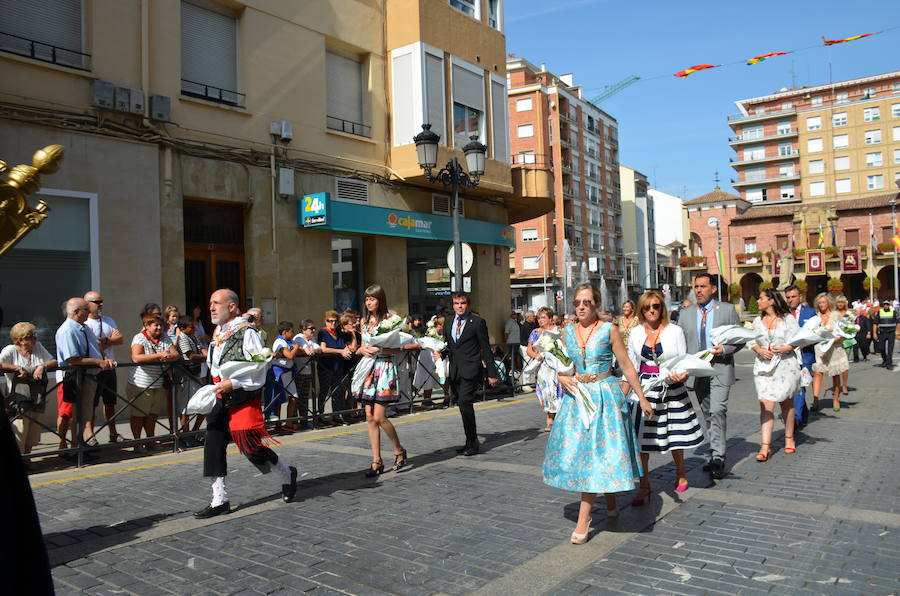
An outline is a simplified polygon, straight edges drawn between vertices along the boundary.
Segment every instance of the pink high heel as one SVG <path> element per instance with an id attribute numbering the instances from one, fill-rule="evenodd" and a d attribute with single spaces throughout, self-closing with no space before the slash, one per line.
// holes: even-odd
<path id="1" fill-rule="evenodd" d="M 678 492 L 684 492 L 689 488 L 689 484 L 688 481 L 686 481 L 682 483 L 678 483 L 675 489 Z"/>

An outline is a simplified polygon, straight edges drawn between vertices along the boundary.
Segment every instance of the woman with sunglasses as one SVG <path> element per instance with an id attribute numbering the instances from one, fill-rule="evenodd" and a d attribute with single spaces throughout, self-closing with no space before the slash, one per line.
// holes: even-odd
<path id="1" fill-rule="evenodd" d="M 318 332 L 318 340 L 322 355 L 318 360 L 319 384 L 319 394 L 315 412 L 317 424 L 327 425 L 323 418 L 326 400 L 330 395 L 332 400 L 332 412 L 338 412 L 345 409 L 345 396 L 349 382 L 349 363 L 356 348 L 352 335 L 345 332 L 339 327 L 339 314 L 334 310 L 328 310 L 324 315 L 325 327 Z M 333 415 L 331 425 L 341 425 L 340 419 Z"/>
<path id="2" fill-rule="evenodd" d="M 643 471 L 638 492 L 632 502 L 632 506 L 641 506 L 646 502 L 651 492 L 648 472 L 650 453 L 671 453 L 675 465 L 677 482 L 675 491 L 682 492 L 688 489 L 683 450 L 701 445 L 704 437 L 700 421 L 684 383 L 688 375 L 671 373 L 664 384 L 649 390 L 644 394 L 654 409 L 654 418 L 648 420 L 638 408 L 633 408 L 633 422 L 640 446 Z M 642 382 L 659 378 L 660 362 L 686 353 L 686 342 L 682 328 L 670 324 L 663 294 L 652 289 L 640 297 L 637 304 L 637 317 L 640 324 L 632 329 L 628 344 L 628 354 L 631 362 L 638 370 Z M 623 383 L 623 392 L 630 393 L 630 383 Z"/>
<path id="3" fill-rule="evenodd" d="M 370 345 L 371 338 L 375 335 L 377 326 L 390 316 L 385 293 L 381 285 L 375 284 L 365 290 L 362 336 L 363 342 L 359 350 L 362 355 L 377 359 L 356 398 L 364 406 L 372 456 L 371 468 L 365 473 L 365 477 L 375 477 L 383 472 L 384 466 L 381 454 L 381 429 L 386 433 L 394 448 L 394 464 L 391 469 L 395 471 L 399 470 L 407 463 L 407 451 L 401 444 L 395 428 L 386 413 L 387 407 L 400 399 L 397 389 L 397 366 L 392 357 L 402 352 L 401 348 L 382 348 Z"/>
<path id="4" fill-rule="evenodd" d="M 653 415 L 653 408 L 642 392 L 637 374 L 630 360 L 618 328 L 610 322 L 601 323 L 596 313 L 601 301 L 598 290 L 589 284 L 580 284 L 575 291 L 574 305 L 577 322 L 565 328 L 563 336 L 566 351 L 573 359 L 575 374 L 557 376 L 565 392 L 549 437 L 543 465 L 543 481 L 550 486 L 581 493 L 577 525 L 571 536 L 572 544 L 586 543 L 592 519 L 591 512 L 598 493 L 606 493 L 607 517 L 618 515 L 614 493 L 632 490 L 641 473 L 637 442 L 628 413 L 627 401 L 610 370 L 614 353 L 620 365 L 624 376 L 635 389 L 641 408 L 649 420 Z M 587 409 L 575 399 L 584 389 L 595 408 L 592 417 L 582 415 Z"/>

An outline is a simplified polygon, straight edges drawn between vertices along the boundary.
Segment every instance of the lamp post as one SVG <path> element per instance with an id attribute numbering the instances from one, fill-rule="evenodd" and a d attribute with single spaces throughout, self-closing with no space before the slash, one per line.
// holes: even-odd
<path id="1" fill-rule="evenodd" d="M 550 237 L 544 237 L 537 240 L 545 243 L 542 250 L 543 258 L 543 291 L 545 302 L 545 306 L 552 308 L 548 292 L 547 282 L 548 274 L 548 268 L 547 264 L 549 257 L 549 243 Z"/>
<path id="2" fill-rule="evenodd" d="M 898 299 L 898 249 L 895 245 L 893 253 L 893 274 L 894 296 L 894 302 L 897 303 Z M 897 198 L 895 195 L 889 202 L 892 214 L 892 232 L 897 236 L 896 206 Z M 900 181 L 896 181 L 896 185 L 900 190 Z"/>
<path id="3" fill-rule="evenodd" d="M 474 188 L 478 186 L 480 178 L 484 173 L 487 147 L 478 141 L 478 135 L 471 135 L 470 142 L 461 149 L 465 155 L 468 172 L 464 171 L 455 155 L 446 165 L 435 174 L 431 173 L 437 165 L 437 155 L 440 136 L 430 130 L 431 124 L 423 124 L 421 133 L 414 137 L 419 165 L 424 171 L 429 183 L 439 182 L 452 188 L 452 199 L 451 203 L 453 231 L 454 269 L 454 284 L 457 291 L 463 291 L 462 253 L 459 226 L 459 188 Z"/>
<path id="4" fill-rule="evenodd" d="M 707 221 L 708 226 L 716 228 L 717 242 L 717 251 L 715 256 L 717 264 L 719 263 L 719 254 L 721 253 L 722 245 L 722 240 L 720 224 L 720 220 L 716 216 L 711 216 Z M 719 273 L 717 277 L 717 300 L 723 300 L 721 282 L 723 274 L 722 267 L 719 267 Z M 723 257 L 721 265 L 724 265 L 724 259 Z"/>

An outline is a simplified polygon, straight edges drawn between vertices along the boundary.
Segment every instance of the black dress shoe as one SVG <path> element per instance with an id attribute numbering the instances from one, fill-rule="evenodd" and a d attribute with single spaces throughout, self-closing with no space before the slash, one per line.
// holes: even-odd
<path id="1" fill-rule="evenodd" d="M 298 472 L 296 467 L 290 465 L 289 469 L 291 474 L 290 483 L 282 485 L 282 497 L 284 502 L 287 503 L 291 502 L 296 493 L 297 487 L 297 478 Z"/>
<path id="2" fill-rule="evenodd" d="M 473 456 L 478 454 L 479 452 L 479 445 L 478 443 L 474 443 L 474 444 L 468 447 L 463 453 L 464 456 Z"/>
<path id="3" fill-rule="evenodd" d="M 725 464 L 723 458 L 714 458 L 710 463 L 710 474 L 713 479 L 721 479 L 725 477 Z"/>
<path id="4" fill-rule="evenodd" d="M 221 515 L 230 513 L 230 502 L 227 501 L 220 505 L 213 507 L 212 505 L 208 505 L 203 509 L 194 513 L 194 517 L 198 519 L 206 519 Z"/>
<path id="5" fill-rule="evenodd" d="M 469 445 L 467 442 L 466 444 L 460 447 L 455 450 L 457 454 L 463 454 L 469 449 Z"/>
<path id="6" fill-rule="evenodd" d="M 702 467 L 702 471 L 707 472 L 709 472 L 711 469 L 711 462 L 707 461 Z"/>

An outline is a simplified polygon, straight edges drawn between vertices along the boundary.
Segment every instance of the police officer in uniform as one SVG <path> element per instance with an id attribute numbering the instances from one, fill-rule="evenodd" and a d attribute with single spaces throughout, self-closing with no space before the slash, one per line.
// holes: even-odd
<path id="1" fill-rule="evenodd" d="M 895 343 L 896 329 L 898 321 L 897 313 L 890 301 L 885 301 L 874 319 L 874 331 L 882 357 L 883 362 L 879 366 L 889 369 L 893 369 L 892 358 Z"/>

